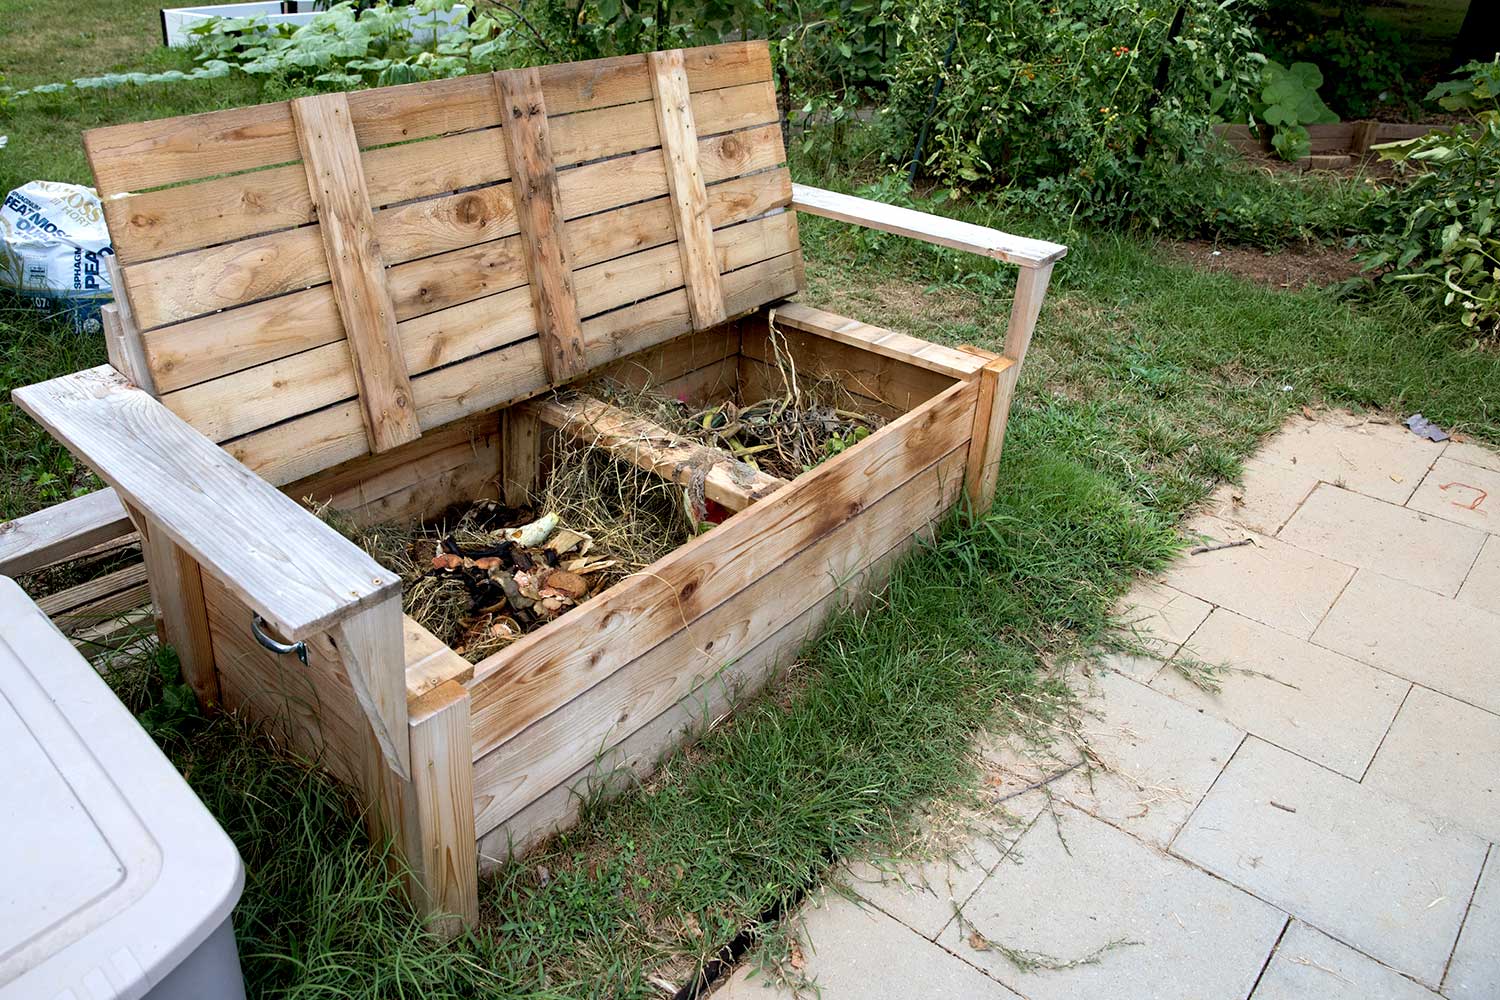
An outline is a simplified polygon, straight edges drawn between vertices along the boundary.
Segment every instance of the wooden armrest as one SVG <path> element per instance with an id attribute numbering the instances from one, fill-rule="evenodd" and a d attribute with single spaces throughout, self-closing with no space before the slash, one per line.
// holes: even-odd
<path id="1" fill-rule="evenodd" d="M 290 640 L 301 640 L 326 630 L 357 611 L 399 593 L 400 579 L 320 520 L 249 470 L 146 392 L 132 385 L 114 367 L 106 365 L 14 390 L 12 399 L 115 489 L 119 500 L 147 514 L 179 547 Z"/>
<path id="2" fill-rule="evenodd" d="M 0 524 L 0 575 L 15 576 L 36 570 L 84 552 L 98 545 L 130 534 L 135 529 L 113 490 L 106 488 Z"/>
<path id="3" fill-rule="evenodd" d="M 872 200 L 793 183 L 792 207 L 800 211 L 986 256 L 1025 267 L 1035 268 L 1051 264 L 1066 254 L 1067 246 L 1013 235 L 993 229 Z"/>

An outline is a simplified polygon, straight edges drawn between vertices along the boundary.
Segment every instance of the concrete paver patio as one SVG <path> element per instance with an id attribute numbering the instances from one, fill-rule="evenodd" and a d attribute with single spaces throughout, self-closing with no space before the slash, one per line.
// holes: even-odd
<path id="1" fill-rule="evenodd" d="M 982 794 L 999 804 L 950 858 L 882 869 L 851 867 L 844 894 L 825 893 L 802 910 L 806 975 L 827 999 L 954 996 L 1073 1000 L 1232 998 L 1259 1000 L 1500 1000 L 1500 556 L 1500 454 L 1468 442 L 1430 443 L 1394 423 L 1337 414 L 1291 424 L 1246 464 L 1242 484 L 1223 488 L 1186 529 L 1220 543 L 1251 538 L 1250 544 L 1184 556 L 1159 579 L 1142 581 L 1126 601 L 1148 655 L 1112 656 L 1073 679 L 1081 697 L 1076 717 L 1045 745 L 1013 737 L 980 748 L 990 777 Z M 718 994 L 730 1000 L 790 994 L 741 968 Z"/>

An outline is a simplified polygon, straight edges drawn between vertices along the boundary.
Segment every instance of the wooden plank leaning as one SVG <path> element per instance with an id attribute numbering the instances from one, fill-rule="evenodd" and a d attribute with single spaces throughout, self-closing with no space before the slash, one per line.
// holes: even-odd
<path id="1" fill-rule="evenodd" d="M 653 422 L 592 397 L 584 396 L 564 400 L 550 399 L 534 401 L 522 406 L 545 423 L 588 445 L 597 446 L 660 477 L 683 486 L 701 483 L 703 495 L 731 510 L 740 511 L 784 485 L 786 481 L 757 470 L 723 450 L 696 445 Z"/>
<path id="2" fill-rule="evenodd" d="M 647 57 L 675 227 L 691 317 L 695 329 L 707 329 L 724 321 L 726 314 L 724 296 L 714 249 L 714 238 L 704 177 L 698 159 L 698 137 L 682 49 L 650 53 Z"/>
<path id="3" fill-rule="evenodd" d="M 336 93 L 297 98 L 290 104 L 327 259 L 333 296 L 343 323 L 372 452 L 379 453 L 420 437 L 421 431 L 396 324 L 396 312 L 387 281 L 346 94 Z"/>
<path id="4" fill-rule="evenodd" d="M 120 538 L 133 530 L 131 522 L 113 489 L 105 488 L 0 524 L 0 575 L 14 577 L 80 554 L 94 546 Z"/>
<path id="5" fill-rule="evenodd" d="M 564 215 L 547 127 L 547 113 L 539 72 L 533 68 L 494 73 L 494 84 L 501 107 L 502 130 L 510 163 L 516 209 L 538 331 L 543 342 L 546 367 L 553 382 L 564 382 L 589 369 L 573 282 L 571 259 L 563 232 Z"/>

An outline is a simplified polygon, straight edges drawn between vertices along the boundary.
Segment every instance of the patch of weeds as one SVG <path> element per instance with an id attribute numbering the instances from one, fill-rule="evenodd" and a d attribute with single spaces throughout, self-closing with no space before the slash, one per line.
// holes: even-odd
<path id="1" fill-rule="evenodd" d="M 1139 946 L 1142 942 L 1123 938 L 1110 941 L 1077 958 L 1061 959 L 1042 953 L 1008 946 L 987 937 L 959 914 L 957 918 L 961 932 L 968 927 L 964 940 L 974 951 L 985 951 L 998 954 L 1023 974 L 1050 971 L 1060 971 L 1097 964 L 1109 953 L 1126 947 Z"/>
<path id="2" fill-rule="evenodd" d="M 1222 689 L 1221 678 L 1231 671 L 1226 666 L 1201 660 L 1190 653 L 1180 652 L 1169 661 L 1169 667 L 1195 687 L 1209 694 L 1218 694 Z"/>

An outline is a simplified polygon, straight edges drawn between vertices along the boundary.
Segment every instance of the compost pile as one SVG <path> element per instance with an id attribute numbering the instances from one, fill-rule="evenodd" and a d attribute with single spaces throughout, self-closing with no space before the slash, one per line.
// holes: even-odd
<path id="1" fill-rule="evenodd" d="M 317 510 L 318 515 L 403 579 L 403 610 L 466 659 L 476 663 L 667 554 L 692 536 L 692 524 L 682 509 L 680 491 L 645 472 L 599 451 L 559 441 L 548 480 L 530 506 L 516 509 L 487 498 L 454 508 L 434 523 L 390 522 L 362 527 L 327 507 Z"/>
<path id="2" fill-rule="evenodd" d="M 693 490 L 666 481 L 599 448 L 557 434 L 552 443 L 548 471 L 530 506 L 517 508 L 487 498 L 453 508 L 433 523 L 393 522 L 362 526 L 325 506 L 317 514 L 403 580 L 403 611 L 468 660 L 476 663 L 670 553 L 705 528 L 704 511 Z M 811 382 L 786 371 L 786 393 L 743 406 L 728 401 L 704 408 L 655 392 L 598 380 L 587 391 L 699 443 L 720 449 L 770 474 L 789 480 L 866 437 L 885 421 L 854 410 L 855 399 L 832 378 Z"/>
<path id="3" fill-rule="evenodd" d="M 600 381 L 591 388 L 595 395 L 653 421 L 690 440 L 719 449 L 769 475 L 790 480 L 864 439 L 885 424 L 884 418 L 856 410 L 854 397 L 837 380 L 826 378 L 805 384 L 787 372 L 786 393 L 742 405 L 730 400 L 699 408 L 685 401 Z"/>

